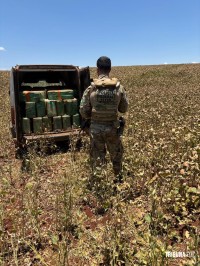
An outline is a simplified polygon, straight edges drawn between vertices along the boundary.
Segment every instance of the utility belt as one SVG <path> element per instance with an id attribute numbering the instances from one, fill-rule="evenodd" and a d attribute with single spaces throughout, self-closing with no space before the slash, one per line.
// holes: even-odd
<path id="1" fill-rule="evenodd" d="M 117 121 L 118 119 L 118 115 L 115 111 L 115 113 L 111 112 L 113 113 L 106 113 L 106 114 L 103 112 L 99 113 L 101 112 L 92 112 L 91 121 L 104 122 L 110 122 Z"/>
<path id="2" fill-rule="evenodd" d="M 91 119 L 91 123 L 100 124 L 116 124 L 114 123 L 118 122 L 118 118 L 117 120 L 108 121 L 100 120 Z"/>
<path id="3" fill-rule="evenodd" d="M 125 119 L 123 117 L 119 117 L 117 120 L 109 121 L 108 121 L 93 120 L 93 118 L 91 121 L 91 125 L 97 124 L 100 125 L 98 124 L 109 126 L 113 126 L 117 128 L 117 134 L 120 136 L 122 136 L 124 131 L 125 125 Z"/>

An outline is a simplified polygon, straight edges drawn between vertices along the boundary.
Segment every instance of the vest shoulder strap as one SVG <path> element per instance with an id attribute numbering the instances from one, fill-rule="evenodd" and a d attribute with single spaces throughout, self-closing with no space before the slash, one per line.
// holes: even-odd
<path id="1" fill-rule="evenodd" d="M 105 78 L 101 79 L 95 79 L 93 80 L 93 84 L 97 87 L 111 87 L 109 86 L 113 87 L 114 85 L 114 87 L 118 86 L 119 82 L 117 78 L 111 78 L 113 79 L 108 78 Z"/>

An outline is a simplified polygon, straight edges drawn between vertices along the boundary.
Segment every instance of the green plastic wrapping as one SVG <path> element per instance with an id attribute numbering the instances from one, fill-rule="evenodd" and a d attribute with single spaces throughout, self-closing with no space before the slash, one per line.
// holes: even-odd
<path id="1" fill-rule="evenodd" d="M 37 118 L 33 118 L 33 131 L 35 134 L 39 134 L 43 132 L 43 128 L 42 119 L 41 117 L 35 117 Z"/>
<path id="2" fill-rule="evenodd" d="M 62 101 L 56 101 L 56 105 L 57 115 L 60 116 L 64 115 L 65 113 L 64 106 L 64 102 Z"/>
<path id="3" fill-rule="evenodd" d="M 73 122 L 73 127 L 76 128 L 80 127 L 80 115 L 78 114 L 76 114 L 72 116 Z"/>
<path id="4" fill-rule="evenodd" d="M 74 91 L 70 89 L 66 90 L 64 90 L 63 93 L 61 93 L 63 101 L 65 99 L 73 99 L 74 97 Z M 64 92 L 65 91 L 67 92 Z"/>
<path id="5" fill-rule="evenodd" d="M 63 115 L 62 118 L 63 129 L 66 130 L 71 129 L 71 117 L 68 115 Z"/>
<path id="6" fill-rule="evenodd" d="M 69 115 L 74 115 L 78 113 L 78 106 L 77 99 L 75 98 L 73 99 L 64 100 L 65 106 L 65 113 Z"/>
<path id="7" fill-rule="evenodd" d="M 56 131 L 61 131 L 62 129 L 62 120 L 61 116 L 57 116 L 53 117 L 53 130 Z"/>
<path id="8" fill-rule="evenodd" d="M 26 117 L 28 118 L 32 118 L 36 117 L 36 107 L 35 102 L 26 102 L 25 107 Z"/>
<path id="9" fill-rule="evenodd" d="M 68 115 L 72 115 L 73 113 L 73 103 L 72 99 L 67 99 L 69 100 L 64 100 L 65 108 L 65 113 Z"/>
<path id="10" fill-rule="evenodd" d="M 72 101 L 73 104 L 71 105 L 73 105 L 72 110 L 72 115 L 74 115 L 78 113 L 78 103 L 76 98 L 75 97 Z"/>
<path id="11" fill-rule="evenodd" d="M 73 99 L 74 97 L 73 90 L 69 89 L 65 89 L 67 90 L 50 90 L 47 92 L 48 96 L 48 99 L 51 100 L 58 100 L 69 99 Z"/>
<path id="12" fill-rule="evenodd" d="M 44 101 L 41 101 L 36 103 L 36 107 L 37 117 L 44 117 L 46 114 L 46 106 Z"/>
<path id="13" fill-rule="evenodd" d="M 56 101 L 51 100 L 47 100 L 45 101 L 46 103 L 47 115 L 48 117 L 52 117 L 57 116 L 56 105 Z"/>
<path id="14" fill-rule="evenodd" d="M 23 131 L 23 133 L 26 134 L 31 134 L 31 132 L 30 119 L 25 117 L 22 119 L 22 123 L 23 127 L 22 125 Z"/>
<path id="15" fill-rule="evenodd" d="M 53 118 L 49 117 L 46 116 L 42 118 L 43 126 L 43 130 L 44 132 L 48 132 L 52 131 L 52 119 Z"/>
<path id="16" fill-rule="evenodd" d="M 20 91 L 19 97 L 21 102 L 36 102 L 43 101 L 46 97 L 46 91 L 22 91 L 21 93 Z"/>

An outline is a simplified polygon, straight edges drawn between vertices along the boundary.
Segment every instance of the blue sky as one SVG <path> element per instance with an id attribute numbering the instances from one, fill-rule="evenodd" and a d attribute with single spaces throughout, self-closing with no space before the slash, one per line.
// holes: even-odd
<path id="1" fill-rule="evenodd" d="M 114 0 L 27 0 L 0 0 L 0 69 L 9 69 L 17 64 L 71 64 L 83 66 L 95 66 L 97 58 L 102 55 L 106 55 L 110 57 L 113 65 L 143 65 L 187 63 L 200 62 L 200 0 Z"/>

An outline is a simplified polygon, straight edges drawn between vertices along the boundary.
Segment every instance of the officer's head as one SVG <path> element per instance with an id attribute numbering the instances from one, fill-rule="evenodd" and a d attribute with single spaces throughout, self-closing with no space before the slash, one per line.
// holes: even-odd
<path id="1" fill-rule="evenodd" d="M 101 56 L 97 61 L 97 68 L 99 72 L 104 73 L 109 73 L 111 69 L 111 62 L 110 58 L 109 58 L 105 56 Z"/>

